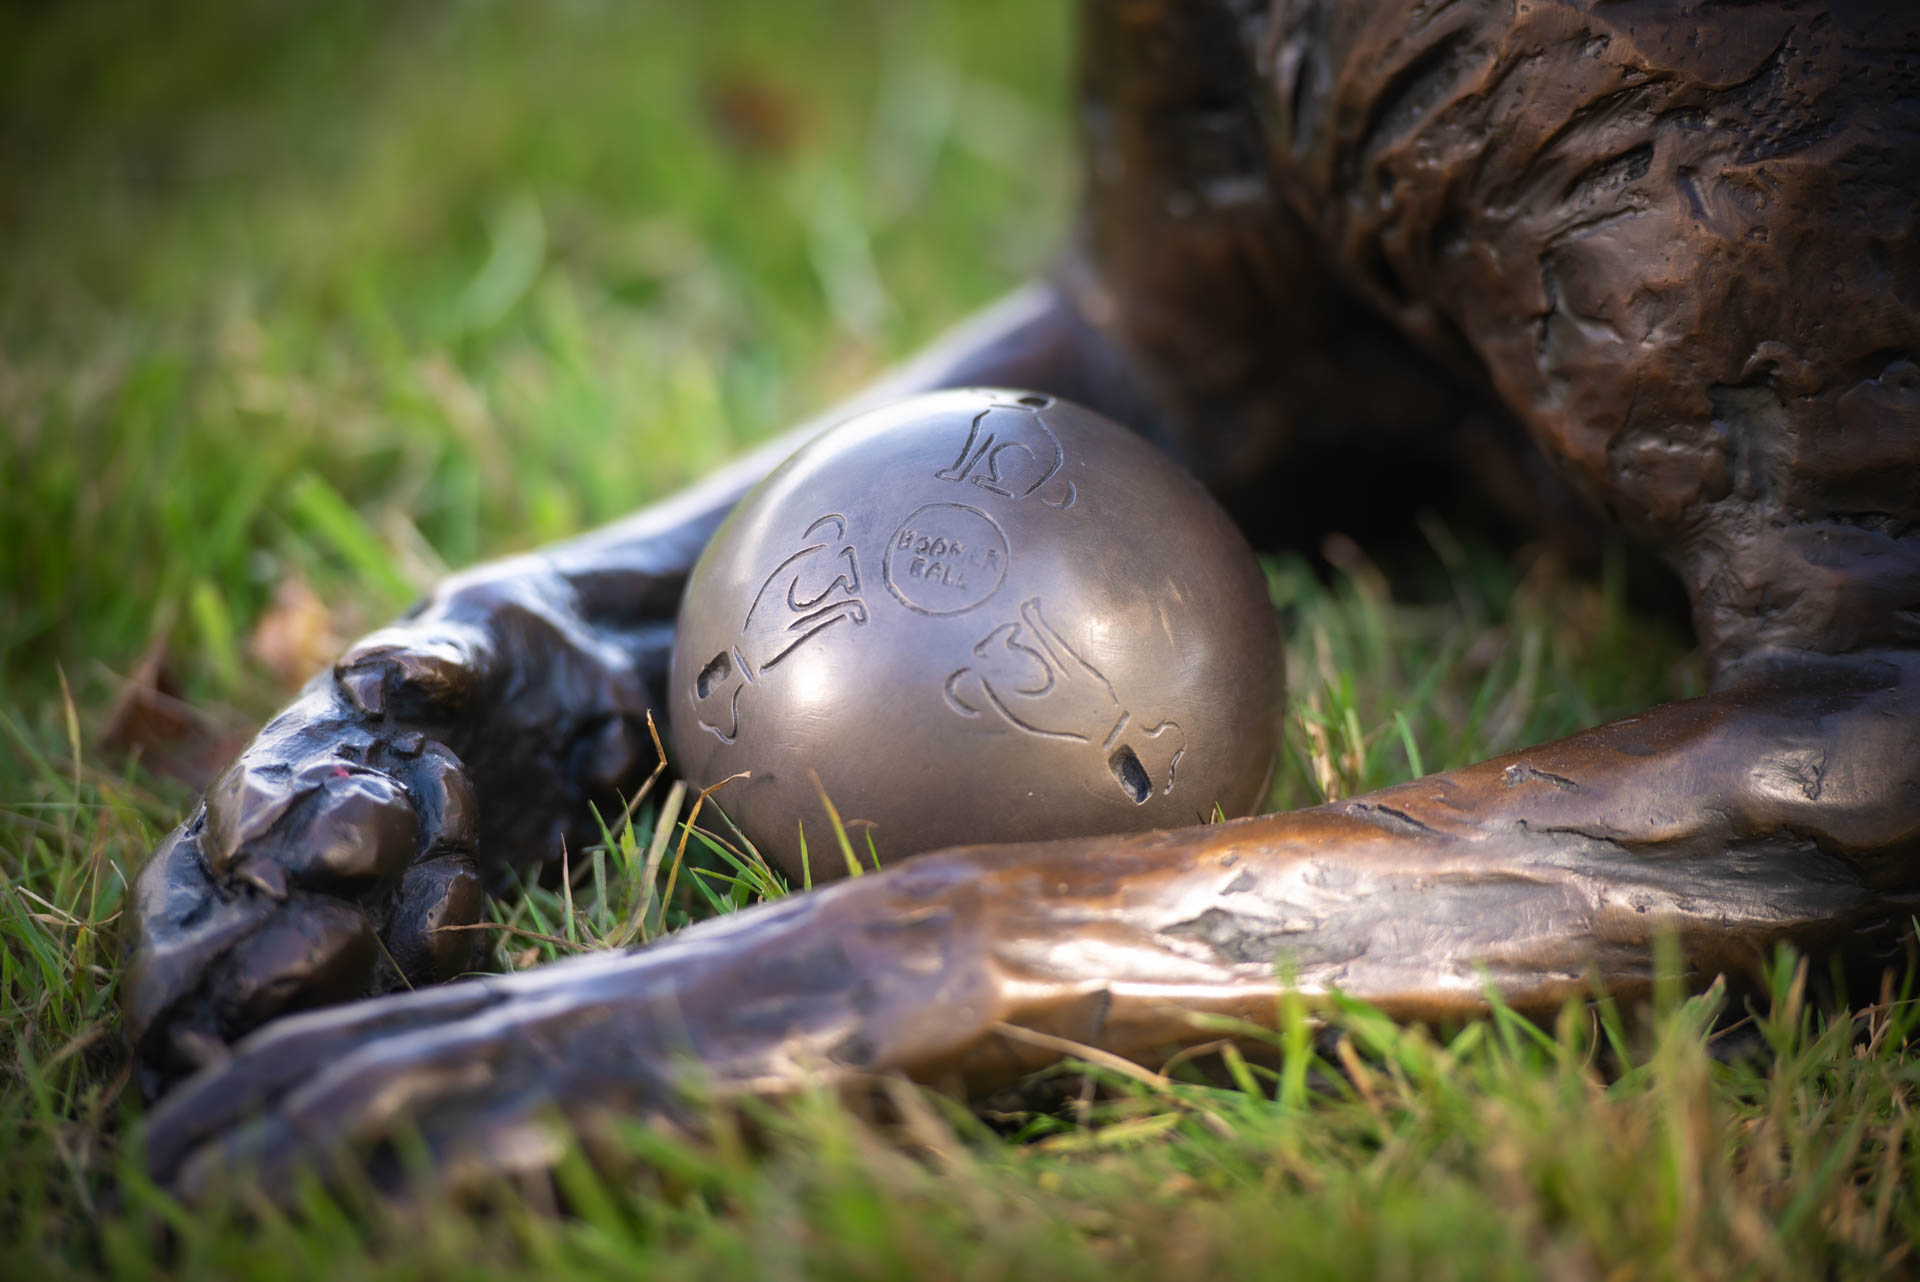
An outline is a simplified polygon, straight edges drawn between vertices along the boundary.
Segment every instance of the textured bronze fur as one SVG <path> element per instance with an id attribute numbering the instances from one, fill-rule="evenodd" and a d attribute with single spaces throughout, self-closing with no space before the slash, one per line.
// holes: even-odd
<path id="1" fill-rule="evenodd" d="M 567 545 L 458 576 L 409 617 L 357 646 L 269 728 L 148 866 L 134 904 L 126 1010 L 149 1086 L 207 1063 L 152 1119 L 154 1167 L 190 1190 L 242 1153 L 282 1176 L 330 1144 L 410 1124 L 461 1170 L 542 1161 L 553 1103 L 574 1117 L 668 1109 L 695 1059 L 713 1090 L 764 1092 L 891 1071 L 973 1092 L 1003 1083 L 1054 1056 L 1028 1029 L 1146 1061 L 1202 1037 L 1191 1011 L 1270 1019 L 1278 955 L 1308 991 L 1335 986 L 1412 1019 L 1474 1012 L 1489 981 L 1522 1010 L 1543 1013 L 1596 984 L 1629 996 L 1647 986 L 1654 932 L 1674 928 L 1691 978 L 1748 974 L 1782 940 L 1872 966 L 1897 943 L 1920 885 L 1920 13 L 1909 2 L 1719 4 L 1664 0 L 1089 0 L 1085 7 L 1085 210 L 1062 272 L 986 317 L 867 400 L 943 384 L 1031 385 L 1143 426 L 1247 515 L 1328 450 L 1362 445 L 1382 458 L 1459 456 L 1521 515 L 1550 511 L 1512 424 L 1600 511 L 1667 558 L 1687 585 L 1714 692 L 1506 758 L 1317 809 L 1134 838 L 959 849 L 702 927 L 652 949 L 311 1012 L 223 1046 L 280 1011 L 337 1003 L 396 983 L 380 947 L 419 984 L 463 968 L 470 935 L 433 929 L 475 918 L 483 877 L 550 857 L 586 799 L 633 779 L 684 573 L 727 506 L 791 440 L 674 502 Z M 1343 472 L 1355 506 L 1371 498 L 1365 468 Z"/>

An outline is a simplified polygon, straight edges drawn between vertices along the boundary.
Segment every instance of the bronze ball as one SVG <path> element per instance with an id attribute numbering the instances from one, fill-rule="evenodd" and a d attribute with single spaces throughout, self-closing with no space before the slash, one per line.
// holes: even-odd
<path id="1" fill-rule="evenodd" d="M 1239 530 L 1201 486 L 1151 444 L 1082 406 L 1028 391 L 969 389 L 922 395 L 863 414 L 820 435 L 784 462 L 734 509 L 696 566 L 682 602 L 669 680 L 669 720 L 679 771 L 696 790 L 747 771 L 712 796 L 744 833 L 796 880 L 802 877 L 802 832 L 812 881 L 848 871 L 821 794 L 833 803 L 863 865 L 871 847 L 886 861 L 949 845 L 1142 831 L 1249 813 L 1264 799 L 1277 749 L 1284 670 L 1276 622 L 1261 572 Z"/>

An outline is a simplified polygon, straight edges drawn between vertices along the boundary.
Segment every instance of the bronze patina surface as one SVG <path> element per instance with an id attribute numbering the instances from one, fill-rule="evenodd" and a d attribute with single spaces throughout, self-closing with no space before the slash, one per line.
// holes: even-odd
<path id="1" fill-rule="evenodd" d="M 886 862 L 946 845 L 1143 831 L 1250 813 L 1262 800 L 1277 748 L 1283 659 L 1263 579 L 1243 536 L 1208 493 L 1149 443 L 1074 403 L 1026 390 L 965 389 L 918 396 L 858 415 L 806 444 L 741 501 L 699 559 L 680 610 L 667 693 L 675 767 L 695 789 L 730 781 L 714 800 L 798 884 L 847 872 L 822 796 L 843 816 L 864 859 L 867 837 Z"/>
<path id="2" fill-rule="evenodd" d="M 798 441 L 772 447 L 682 498 L 571 543 L 457 576 L 401 622 L 357 645 L 264 732 L 142 874 L 131 910 L 127 1018 L 151 1089 L 204 1065 L 151 1119 L 154 1169 L 189 1191 L 239 1154 L 281 1177 L 334 1144 L 416 1127 L 436 1155 L 485 1167 L 540 1160 L 549 1117 L 670 1111 L 691 1062 L 724 1094 L 896 1072 L 963 1091 L 1000 1084 L 1052 1056 L 1039 1031 L 1146 1060 L 1199 1038 L 1193 1011 L 1271 1018 L 1277 955 L 1309 991 L 1335 985 L 1408 1018 L 1475 1012 L 1489 982 L 1521 1010 L 1543 1012 L 1594 984 L 1629 996 L 1647 986 L 1654 933 L 1676 930 L 1691 981 L 1746 974 L 1781 941 L 1872 968 L 1908 927 L 1920 884 L 1920 12 L 1906 0 L 1726 5 L 1620 0 L 1086 0 L 1084 79 L 1085 212 L 1060 273 L 983 317 L 864 402 L 947 385 L 1030 386 L 1139 426 L 1185 462 L 1250 530 L 1331 490 L 1356 510 L 1379 502 L 1382 465 L 1455 466 L 1534 529 L 1556 521 L 1565 485 L 1670 561 L 1690 592 L 1713 692 L 1509 757 L 1317 809 L 1138 836 L 966 847 L 709 924 L 647 950 L 309 1012 L 228 1044 L 282 1011 L 324 1006 L 396 985 L 386 954 L 419 985 L 462 966 L 466 936 L 433 928 L 475 918 L 484 879 L 553 856 L 563 836 L 644 764 L 642 714 L 661 705 L 672 615 L 688 570 L 731 504 Z M 1322 460 L 1359 442 L 1373 465 L 1329 470 Z"/>

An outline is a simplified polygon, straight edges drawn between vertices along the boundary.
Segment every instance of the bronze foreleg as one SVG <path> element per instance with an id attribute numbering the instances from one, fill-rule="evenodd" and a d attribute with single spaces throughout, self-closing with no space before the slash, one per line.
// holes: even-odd
<path id="1" fill-rule="evenodd" d="M 1920 659 L 1893 656 L 1778 666 L 1728 689 L 1499 759 L 1316 809 L 1133 838 L 958 849 L 701 926 L 640 953 L 606 956 L 283 1020 L 237 1046 L 232 1061 L 184 1086 L 153 1118 L 150 1154 L 159 1171 L 193 1191 L 240 1159 L 263 1162 L 271 1184 L 329 1148 L 418 1127 L 436 1157 L 460 1171 L 548 1160 L 556 1133 L 550 1118 L 675 1111 L 684 1088 L 772 1094 L 812 1081 L 849 1086 L 889 1072 L 970 1094 L 1005 1083 L 1059 1056 L 1006 1027 L 1062 1038 L 1152 1065 L 1179 1047 L 1219 1035 L 1193 1018 L 1209 1012 L 1270 1024 L 1284 974 L 1304 992 L 1344 991 L 1403 1019 L 1450 1018 L 1482 1010 L 1488 990 L 1538 1015 L 1600 990 L 1630 997 L 1650 986 L 1655 935 L 1672 931 L 1696 987 L 1723 973 L 1746 979 L 1784 942 L 1876 964 L 1897 948 L 1920 881 Z"/>

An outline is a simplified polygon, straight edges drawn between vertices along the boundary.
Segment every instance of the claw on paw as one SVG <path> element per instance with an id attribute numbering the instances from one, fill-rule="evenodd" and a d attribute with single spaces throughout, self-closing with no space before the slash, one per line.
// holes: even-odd
<path id="1" fill-rule="evenodd" d="M 396 628 L 376 632 L 351 648 L 334 667 L 335 681 L 349 704 L 368 717 L 418 717 L 430 711 L 445 711 L 464 702 L 476 686 L 479 669 L 477 647 L 466 638 L 444 634 L 422 636 L 414 629 Z"/>

